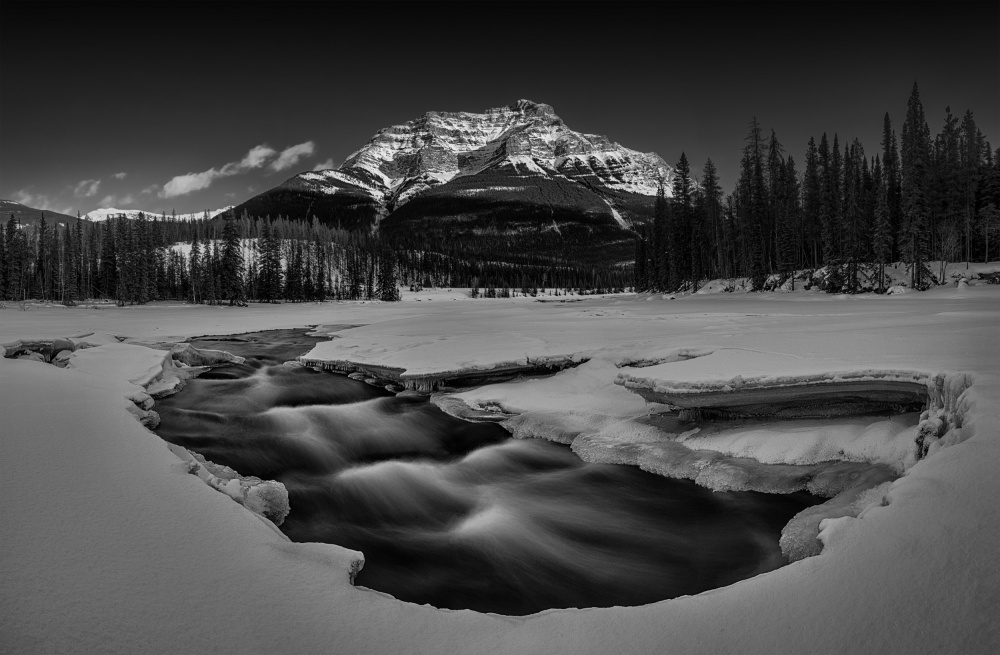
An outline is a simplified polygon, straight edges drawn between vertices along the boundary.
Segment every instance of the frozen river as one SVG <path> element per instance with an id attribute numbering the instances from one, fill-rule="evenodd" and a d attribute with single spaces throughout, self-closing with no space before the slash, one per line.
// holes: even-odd
<path id="1" fill-rule="evenodd" d="M 293 541 L 333 543 L 363 552 L 367 562 L 355 582 L 408 601 L 441 607 L 523 615 L 551 608 L 638 605 L 721 587 L 783 565 L 777 542 L 782 528 L 796 512 L 823 500 L 805 493 L 774 495 L 745 492 L 716 493 L 685 480 L 667 479 L 629 466 L 583 463 L 567 446 L 546 441 L 513 439 L 497 424 L 468 422 L 448 415 L 419 395 L 400 395 L 336 374 L 283 364 L 321 340 L 297 330 L 278 330 L 253 334 L 193 340 L 195 347 L 226 350 L 247 358 L 246 363 L 214 369 L 194 380 L 181 393 L 156 401 L 162 421 L 157 432 L 165 439 L 246 474 L 280 481 L 288 488 L 291 512 L 281 528 Z"/>

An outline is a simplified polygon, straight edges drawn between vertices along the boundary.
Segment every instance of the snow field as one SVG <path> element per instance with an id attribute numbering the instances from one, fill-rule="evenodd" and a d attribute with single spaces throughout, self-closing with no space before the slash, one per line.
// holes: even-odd
<path id="1" fill-rule="evenodd" d="M 129 308 L 0 310 L 0 342 L 99 332 L 156 342 L 187 336 L 312 325 L 361 325 L 322 345 L 326 357 L 351 361 L 356 350 L 366 362 L 434 375 L 527 357 L 579 356 L 590 360 L 551 377 L 471 389 L 480 407 L 500 406 L 525 417 L 540 411 L 535 430 L 557 424 L 576 440 L 593 437 L 590 419 L 603 416 L 595 431 L 614 433 L 620 447 L 637 449 L 658 432 L 642 398 L 613 383 L 619 362 L 677 357 L 678 349 L 755 351 L 862 370 L 919 370 L 933 386 L 925 427 L 926 455 L 886 488 L 885 481 L 849 501 L 859 516 L 819 520 L 822 554 L 721 589 L 641 607 L 551 611 L 516 619 L 407 604 L 349 584 L 362 555 L 333 546 L 289 543 L 263 521 L 188 473 L 188 466 L 128 413 L 136 366 L 114 377 L 32 361 L 0 359 L 0 495 L 0 547 L 0 639 L 8 652 L 275 652 L 576 652 L 994 652 L 999 649 L 1000 563 L 992 554 L 1000 540 L 1000 481 L 995 474 L 1000 455 L 999 288 L 981 285 L 885 298 L 834 298 L 802 294 L 695 296 L 671 301 L 613 298 L 566 304 L 503 301 L 457 303 L 339 304 L 236 308 L 168 305 Z M 803 458 L 791 434 L 773 456 Z M 764 357 L 755 375 L 771 375 Z"/>

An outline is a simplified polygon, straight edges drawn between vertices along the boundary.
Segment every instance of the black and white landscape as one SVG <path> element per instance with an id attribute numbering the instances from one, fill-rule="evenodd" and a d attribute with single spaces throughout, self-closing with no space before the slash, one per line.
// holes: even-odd
<path id="1" fill-rule="evenodd" d="M 1000 461 L 1000 151 L 1000 72 L 997 4 L 756 3 L 583 4 L 397 3 L 370 5 L 182 3 L 55 5 L 5 1 L 0 12 L 0 342 L 0 642 L 5 652 L 759 653 L 994 652 L 1000 647 L 998 468 Z"/>

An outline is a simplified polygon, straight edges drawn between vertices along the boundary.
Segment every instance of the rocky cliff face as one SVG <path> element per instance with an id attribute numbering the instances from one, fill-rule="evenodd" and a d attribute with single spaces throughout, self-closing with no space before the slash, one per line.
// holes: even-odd
<path id="1" fill-rule="evenodd" d="M 379 222 L 388 231 L 402 228 L 438 231 L 447 222 L 447 230 L 472 234 L 487 229 L 510 233 L 541 229 L 585 240 L 596 232 L 606 233 L 599 240 L 627 238 L 628 228 L 651 217 L 653 200 L 661 183 L 668 188 L 675 172 L 659 155 L 627 149 L 603 136 L 578 133 L 566 126 L 549 105 L 524 100 L 480 113 L 456 112 L 430 112 L 414 120 L 382 130 L 337 169 L 302 173 L 244 204 L 250 213 L 295 216 L 301 210 L 347 227 Z"/>
<path id="2" fill-rule="evenodd" d="M 674 172 L 656 153 L 643 153 L 625 148 L 603 136 L 583 134 L 569 129 L 549 105 L 521 100 L 509 106 L 490 110 L 480 114 L 461 112 L 430 112 L 413 121 L 383 129 L 363 147 L 348 158 L 338 170 L 331 172 L 305 173 L 298 177 L 320 183 L 333 179 L 341 181 L 348 177 L 370 183 L 361 185 L 372 193 L 372 197 L 397 207 L 429 188 L 446 183 L 459 176 L 475 175 L 491 169 L 504 169 L 516 175 L 562 177 L 600 184 L 611 190 L 654 196 L 661 180 L 668 184 Z"/>

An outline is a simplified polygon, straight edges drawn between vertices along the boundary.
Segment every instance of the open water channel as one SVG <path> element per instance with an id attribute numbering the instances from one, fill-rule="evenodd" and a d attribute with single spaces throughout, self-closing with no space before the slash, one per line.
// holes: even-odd
<path id="1" fill-rule="evenodd" d="M 497 424 L 469 422 L 447 415 L 423 397 L 397 395 L 339 374 L 283 365 L 321 340 L 298 330 L 275 331 L 192 340 L 195 347 L 225 350 L 247 358 L 244 364 L 218 367 L 189 382 L 181 392 L 157 401 L 161 437 L 245 474 L 280 481 L 288 488 L 291 511 L 280 529 L 294 541 L 331 543 L 364 552 L 366 563 L 355 584 L 385 592 L 405 601 L 520 616 L 551 608 L 638 605 L 720 587 L 784 565 L 778 544 L 781 528 L 800 510 L 824 500 L 805 493 L 775 495 L 746 492 L 715 493 L 689 482 L 657 476 L 630 466 L 584 463 L 565 445 L 536 440 L 515 440 Z"/>

